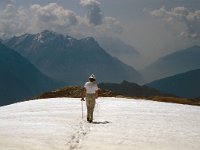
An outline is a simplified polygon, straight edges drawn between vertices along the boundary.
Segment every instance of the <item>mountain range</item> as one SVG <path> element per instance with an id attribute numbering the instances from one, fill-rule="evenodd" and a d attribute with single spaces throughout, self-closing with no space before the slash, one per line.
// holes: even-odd
<path id="1" fill-rule="evenodd" d="M 179 74 L 165 78 L 158 80 L 152 82 L 145 85 L 154 88 L 160 91 L 165 93 L 169 93 L 182 97 L 189 98 L 193 98 L 200 97 L 200 69 L 196 69 L 198 70 L 194 70 Z"/>
<path id="2" fill-rule="evenodd" d="M 42 32 L 37 34 L 26 34 L 16 37 L 16 36 L 4 41 L 4 44 L 9 47 L 14 49 L 29 60 L 42 72 L 48 76 L 52 78 L 66 83 L 69 85 L 81 85 L 87 80 L 88 76 L 92 73 L 96 74 L 97 78 L 99 82 L 120 82 L 123 80 L 139 83 L 143 82 L 142 76 L 132 67 L 127 65 L 116 58 L 111 56 L 102 48 L 99 45 L 95 39 L 91 37 L 84 38 L 79 40 L 68 36 L 64 36 L 60 34 L 46 30 Z"/>
<path id="3" fill-rule="evenodd" d="M 196 69 L 200 69 L 200 46 L 194 46 L 189 48 L 177 51 L 178 52 L 172 53 L 170 54 L 160 58 L 158 60 L 151 64 L 143 70 L 143 74 L 148 82 L 151 81 L 163 78 L 181 73 L 188 71 L 194 70 Z"/>
<path id="4" fill-rule="evenodd" d="M 0 105 L 5 105 L 13 103 L 19 101 L 23 99 L 30 98 L 35 95 L 37 95 L 45 91 L 52 90 L 55 88 L 59 87 L 60 84 L 52 80 L 48 77 L 43 74 L 33 65 L 25 58 L 23 57 L 15 51 L 7 47 L 1 43 L 0 44 L 0 92 Z"/>
<path id="5" fill-rule="evenodd" d="M 140 55 L 136 50 L 129 45 L 127 45 L 118 39 L 106 38 L 100 40 L 102 41 L 100 45 L 98 43 L 93 37 L 89 37 L 80 39 L 76 39 L 72 37 L 45 30 L 45 31 L 35 34 L 26 34 L 19 36 L 15 36 L 6 40 L 2 40 L 0 61 L 1 83 L 3 83 L 1 87 L 2 92 L 0 98 L 13 99 L 13 100 L 30 97 L 45 91 L 52 90 L 56 87 L 60 87 L 61 83 L 68 86 L 73 85 L 82 86 L 86 82 L 89 75 L 93 72 L 97 77 L 97 82 L 104 88 L 105 87 L 112 91 L 127 94 L 126 96 L 141 96 L 163 95 L 163 93 L 169 93 L 176 96 L 193 98 L 194 97 L 200 97 L 198 89 L 199 89 L 199 85 L 200 53 L 200 46 L 194 46 L 165 56 L 159 59 L 145 69 L 144 74 L 148 81 L 157 80 L 143 86 L 137 85 L 144 82 L 143 78 L 139 72 L 132 67 L 122 62 L 118 58 L 122 59 L 124 52 L 132 58 Z M 148 88 L 147 86 L 155 88 L 156 89 Z M 121 83 L 124 79 L 125 81 Z"/>

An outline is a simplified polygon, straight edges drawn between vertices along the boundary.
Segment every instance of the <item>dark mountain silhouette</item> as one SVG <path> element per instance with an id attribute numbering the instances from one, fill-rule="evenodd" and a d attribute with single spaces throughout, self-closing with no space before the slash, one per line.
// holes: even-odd
<path id="1" fill-rule="evenodd" d="M 181 97 L 190 98 L 200 97 L 200 69 L 196 70 L 194 70 L 179 74 L 165 78 L 151 82 L 151 83 L 146 84 L 147 86 L 152 87 L 162 92 L 169 93 L 176 95 Z"/>
<path id="2" fill-rule="evenodd" d="M 170 54 L 159 59 L 155 62 L 146 68 L 144 69 L 143 73 L 146 77 L 148 82 L 153 80 L 162 78 L 185 72 L 188 71 L 200 68 L 200 46 L 194 46 L 171 54 Z"/>
<path id="3" fill-rule="evenodd" d="M 142 78 L 140 74 L 134 69 L 118 60 L 118 59 L 111 56 L 104 50 L 100 47 L 98 43 L 91 37 L 86 38 L 78 40 L 68 36 L 63 36 L 63 35 L 48 31 L 44 31 L 37 34 L 25 34 L 19 37 L 15 37 L 3 42 L 8 46 L 15 49 L 22 55 L 28 59 L 45 74 L 55 79 L 59 79 L 61 81 L 66 82 L 71 85 L 82 85 L 91 73 L 95 73 L 99 82 L 119 82 L 124 79 L 130 81 L 134 81 L 138 83 L 142 82 Z"/>
<path id="4" fill-rule="evenodd" d="M 35 95 L 37 95 L 45 91 L 51 90 L 57 87 L 59 87 L 58 84 L 47 77 L 43 74 L 30 63 L 27 59 L 23 57 L 15 51 L 7 47 L 0 43 L 0 96 L 0 105 L 5 105 L 13 103 L 21 100 L 26 98 L 30 98 Z"/>
<path id="5" fill-rule="evenodd" d="M 160 92 L 157 90 L 153 88 L 151 88 L 147 86 L 141 86 L 135 83 L 133 83 L 126 81 L 124 81 L 119 84 L 113 83 L 101 83 L 98 85 L 100 89 L 103 89 L 110 90 L 110 91 L 118 93 L 124 96 L 136 97 L 140 97 L 157 96 L 173 96 L 171 95 L 165 94 Z"/>

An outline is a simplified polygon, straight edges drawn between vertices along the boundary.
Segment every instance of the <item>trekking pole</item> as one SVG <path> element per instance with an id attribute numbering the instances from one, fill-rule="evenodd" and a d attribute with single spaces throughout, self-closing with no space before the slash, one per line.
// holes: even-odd
<path id="1" fill-rule="evenodd" d="M 82 121 L 83 119 L 83 100 L 82 102 Z"/>
<path id="2" fill-rule="evenodd" d="M 84 98 L 81 98 L 82 111 L 82 121 L 83 119 L 83 104 Z"/>

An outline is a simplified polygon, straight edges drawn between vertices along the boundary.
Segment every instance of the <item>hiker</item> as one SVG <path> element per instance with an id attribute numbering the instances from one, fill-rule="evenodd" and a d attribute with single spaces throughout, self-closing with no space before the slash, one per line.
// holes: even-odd
<path id="1" fill-rule="evenodd" d="M 83 97 L 82 99 L 83 101 L 85 96 L 86 98 L 87 114 L 87 120 L 90 124 L 93 120 L 93 113 L 95 105 L 95 99 L 98 98 L 98 87 L 95 81 L 96 81 L 95 75 L 93 74 L 89 77 L 89 81 L 85 83 L 83 93 Z"/>

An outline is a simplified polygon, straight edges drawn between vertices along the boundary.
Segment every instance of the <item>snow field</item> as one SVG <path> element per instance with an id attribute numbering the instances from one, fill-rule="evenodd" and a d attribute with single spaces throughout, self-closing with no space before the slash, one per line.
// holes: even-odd
<path id="1" fill-rule="evenodd" d="M 144 100 L 139 100 L 119 98 L 98 98 L 97 101 L 94 114 L 94 123 L 91 124 L 86 122 L 86 111 L 85 102 L 83 102 L 84 108 L 84 120 L 82 120 L 80 99 L 74 98 L 52 98 L 54 99 L 36 100 L 13 104 L 8 106 L 0 107 L 0 149 L 7 150 L 19 150 L 23 149 L 40 150 L 71 150 L 75 149 L 86 150 L 125 150 L 129 149 L 134 150 L 175 150 L 179 149 L 186 150 L 199 150 L 200 144 L 200 110 L 198 106 L 194 106 L 156 102 Z"/>

